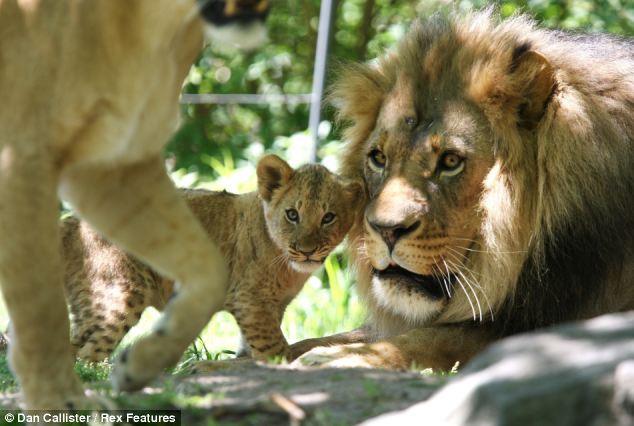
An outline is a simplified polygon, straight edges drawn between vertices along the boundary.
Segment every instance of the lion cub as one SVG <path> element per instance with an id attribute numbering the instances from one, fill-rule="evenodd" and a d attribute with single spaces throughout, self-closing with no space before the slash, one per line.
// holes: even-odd
<path id="1" fill-rule="evenodd" d="M 362 198 L 361 184 L 336 176 L 320 165 L 307 165 L 295 170 L 277 156 L 269 155 L 261 159 L 257 166 L 258 191 L 241 195 L 199 190 L 183 190 L 183 195 L 208 234 L 219 247 L 229 263 L 230 281 L 223 308 L 232 313 L 238 322 L 242 335 L 243 349 L 259 360 L 278 354 L 291 359 L 288 343 L 279 328 L 286 305 L 297 295 L 310 274 L 320 266 L 326 257 L 344 238 L 353 222 Z M 62 225 L 66 291 L 71 313 L 71 339 L 79 357 L 92 360 L 101 360 L 110 355 L 128 330 L 137 323 L 144 309 L 151 305 L 162 311 L 175 289 L 173 281 L 167 279 L 108 242 L 76 218 L 67 218 Z M 158 239 L 153 244 L 160 245 L 166 243 Z"/>

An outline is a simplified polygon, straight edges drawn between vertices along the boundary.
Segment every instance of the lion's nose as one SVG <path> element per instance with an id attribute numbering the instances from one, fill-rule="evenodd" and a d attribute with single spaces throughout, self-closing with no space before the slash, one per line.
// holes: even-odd
<path id="1" fill-rule="evenodd" d="M 410 224 L 385 224 L 378 221 L 369 221 L 370 226 L 379 234 L 386 244 L 391 253 L 396 243 L 400 238 L 413 232 L 420 226 L 421 221 L 415 221 Z"/>

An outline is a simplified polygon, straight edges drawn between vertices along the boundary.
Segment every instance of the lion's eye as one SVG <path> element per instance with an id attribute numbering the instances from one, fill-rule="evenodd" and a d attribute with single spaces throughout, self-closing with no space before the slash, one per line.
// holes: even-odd
<path id="1" fill-rule="evenodd" d="M 439 167 L 441 176 L 455 176 L 462 172 L 464 168 L 464 159 L 456 153 L 449 152 L 442 155 L 439 161 Z"/>
<path id="2" fill-rule="evenodd" d="M 327 212 L 323 217 L 321 223 L 323 224 L 321 225 L 326 225 L 330 224 L 334 222 L 336 218 L 336 216 L 335 214 L 331 212 Z"/>
<path id="3" fill-rule="evenodd" d="M 412 116 L 408 116 L 404 118 L 404 120 L 405 124 L 410 128 L 414 128 L 416 124 L 416 118 Z"/>
<path id="4" fill-rule="evenodd" d="M 285 211 L 287 220 L 291 222 L 292 223 L 298 223 L 299 221 L 299 214 L 297 210 L 293 208 L 290 208 Z"/>
<path id="5" fill-rule="evenodd" d="M 377 149 L 373 149 L 368 155 L 370 168 L 379 173 L 386 167 L 387 158 L 383 152 Z"/>

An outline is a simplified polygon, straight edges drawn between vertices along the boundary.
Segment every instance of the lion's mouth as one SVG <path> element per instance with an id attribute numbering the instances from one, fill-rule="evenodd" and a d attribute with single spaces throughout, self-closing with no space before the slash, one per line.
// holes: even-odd
<path id="1" fill-rule="evenodd" d="M 401 286 L 423 294 L 432 299 L 438 300 L 450 296 L 453 285 L 456 279 L 455 275 L 450 273 L 444 277 L 432 275 L 422 275 L 414 273 L 398 266 L 390 266 L 383 270 L 373 270 L 373 275 L 382 281 Z"/>

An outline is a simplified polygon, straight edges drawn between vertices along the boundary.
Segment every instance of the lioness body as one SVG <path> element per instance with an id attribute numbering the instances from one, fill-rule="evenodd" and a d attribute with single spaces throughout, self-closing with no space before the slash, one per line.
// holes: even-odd
<path id="1" fill-rule="evenodd" d="M 634 130 L 634 44 L 630 39 L 575 35 L 536 29 L 533 23 L 520 16 L 500 23 L 487 12 L 467 16 L 439 15 L 415 25 L 396 50 L 374 65 L 350 66 L 332 92 L 343 119 L 351 121 L 343 173 L 364 180 L 370 197 L 363 219 L 352 226 L 352 240 L 361 242 L 353 252 L 359 271 L 359 290 L 368 306 L 371 318 L 361 337 L 357 331 L 348 340 L 366 344 L 320 349 L 306 355 L 303 362 L 407 368 L 412 363 L 425 367 L 449 368 L 457 361 L 465 362 L 495 338 L 556 323 L 592 317 L 604 313 L 634 309 Z M 299 345 L 346 343 L 347 334 Z"/>
<path id="2" fill-rule="evenodd" d="M 288 344 L 279 328 L 286 305 L 298 294 L 309 275 L 343 239 L 350 227 L 356 212 L 354 207 L 360 196 L 360 185 L 346 182 L 329 172 L 323 166 L 309 165 L 293 171 L 278 158 L 265 157 L 260 164 L 260 185 L 263 191 L 239 195 L 198 190 L 185 190 L 181 193 L 207 233 L 229 262 L 229 285 L 223 307 L 233 314 L 241 329 L 246 351 L 255 358 L 262 359 L 276 355 L 292 358 Z M 144 309 L 150 305 L 162 310 L 172 294 L 174 283 L 112 245 L 74 217 L 62 222 L 63 252 L 66 266 L 65 283 L 71 315 L 72 341 L 79 357 L 97 361 L 109 356 L 128 330 L 137 323 Z M 293 230 L 287 229 L 288 223 L 277 224 L 278 217 L 285 219 L 286 210 L 297 205 L 301 205 L 299 222 Z M 303 256 L 295 251 L 298 245 L 310 247 L 312 262 L 306 263 Z M 336 214 L 334 223 L 320 223 L 325 214 Z M 266 195 L 267 186 L 276 186 L 272 194 Z M 299 261 L 299 271 L 292 261 Z"/>
<path id="3" fill-rule="evenodd" d="M 12 324 L 10 363 L 21 384 L 27 409 L 48 409 L 83 405 L 83 390 L 74 372 L 62 283 L 62 260 L 59 253 L 58 192 L 89 222 L 115 242 L 180 282 L 183 289 L 167 309 L 159 331 L 138 342 L 118 363 L 113 373 L 114 386 L 125 390 L 140 387 L 177 359 L 215 311 L 221 307 L 228 269 L 218 249 L 208 239 L 166 175 L 161 157 L 161 148 L 178 122 L 178 97 L 186 73 L 201 48 L 203 26 L 194 0 L 161 0 L 143 1 L 111 0 L 0 0 L 0 172 L 0 281 Z M 233 7 L 242 2 L 229 0 Z"/>

